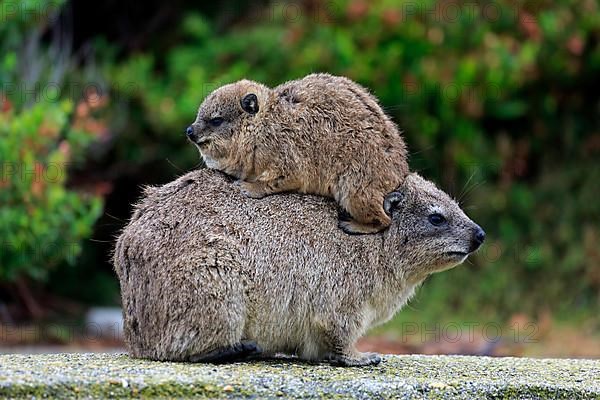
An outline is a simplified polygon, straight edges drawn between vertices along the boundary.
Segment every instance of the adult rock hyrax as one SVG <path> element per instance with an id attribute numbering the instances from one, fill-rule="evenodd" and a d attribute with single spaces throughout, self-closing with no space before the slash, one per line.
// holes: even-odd
<path id="1" fill-rule="evenodd" d="M 256 82 L 244 80 L 221 87 L 210 94 L 200 106 L 196 120 L 187 130 L 188 138 L 197 145 L 207 166 L 237 177 L 243 192 L 249 197 L 260 198 L 273 193 L 291 191 L 328 196 L 334 198 L 346 212 L 338 224 L 348 233 L 372 233 L 385 229 L 391 222 L 383 207 L 384 196 L 400 185 L 408 172 L 407 153 L 403 139 L 396 126 L 383 111 L 375 98 L 366 89 L 349 79 L 325 74 L 313 74 L 301 79 L 285 83 L 273 89 Z"/>
<path id="2" fill-rule="evenodd" d="M 450 268 L 464 261 L 484 240 L 483 230 L 467 217 L 450 197 L 416 174 L 408 175 L 399 189 L 385 196 L 385 208 L 392 221 L 390 228 L 374 235 L 347 236 L 333 224 L 337 216 L 335 203 L 323 197 L 294 194 L 271 196 L 259 201 L 243 196 L 227 175 L 204 169 L 189 173 L 163 187 L 149 188 L 117 242 L 114 255 L 114 264 L 121 285 L 125 341 L 132 357 L 162 360 L 205 362 L 228 361 L 253 356 L 287 353 L 306 360 L 325 361 L 346 366 L 377 364 L 380 359 L 377 355 L 357 353 L 355 342 L 368 329 L 387 320 L 406 303 L 420 283 L 430 274 Z"/>

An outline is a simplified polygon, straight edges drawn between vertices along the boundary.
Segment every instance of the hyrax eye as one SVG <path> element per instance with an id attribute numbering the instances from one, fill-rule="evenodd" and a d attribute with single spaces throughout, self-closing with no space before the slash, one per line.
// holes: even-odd
<path id="1" fill-rule="evenodd" d="M 211 126 L 213 127 L 217 127 L 221 125 L 224 121 L 224 119 L 220 117 L 217 117 L 213 118 L 208 121 Z"/>
<path id="2" fill-rule="evenodd" d="M 446 218 L 440 214 L 439 213 L 436 213 L 429 215 L 428 218 L 429 221 L 432 225 L 437 226 L 444 225 L 442 224 L 446 223 Z"/>

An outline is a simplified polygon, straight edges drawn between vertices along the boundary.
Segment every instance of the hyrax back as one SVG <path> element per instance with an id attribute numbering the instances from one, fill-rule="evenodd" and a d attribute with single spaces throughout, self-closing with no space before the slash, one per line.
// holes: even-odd
<path id="1" fill-rule="evenodd" d="M 223 171 L 238 178 L 243 192 L 248 196 L 258 198 L 277 192 L 290 191 L 322 195 L 334 198 L 351 216 L 339 222 L 340 227 L 349 233 L 373 233 L 388 227 L 391 220 L 382 207 L 384 196 L 402 183 L 408 172 L 407 153 L 403 138 L 395 125 L 382 110 L 377 101 L 366 89 L 349 79 L 325 74 L 312 74 L 302 79 L 288 82 L 272 89 L 258 83 L 245 80 L 221 87 L 209 95 L 200 107 L 196 121 L 188 130 L 188 136 L 198 147 L 208 167 Z"/>

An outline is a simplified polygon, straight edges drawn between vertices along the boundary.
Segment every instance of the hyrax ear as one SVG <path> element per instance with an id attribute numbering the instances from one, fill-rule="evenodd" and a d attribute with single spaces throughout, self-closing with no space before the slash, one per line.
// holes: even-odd
<path id="1" fill-rule="evenodd" d="M 394 211 L 399 207 L 404 199 L 404 194 L 398 191 L 394 191 L 386 195 L 384 199 L 384 210 L 390 217 Z"/>
<path id="2" fill-rule="evenodd" d="M 251 114 L 255 114 L 259 111 L 259 107 L 258 100 L 256 95 L 252 93 L 245 95 L 241 101 L 241 105 L 243 110 Z"/>

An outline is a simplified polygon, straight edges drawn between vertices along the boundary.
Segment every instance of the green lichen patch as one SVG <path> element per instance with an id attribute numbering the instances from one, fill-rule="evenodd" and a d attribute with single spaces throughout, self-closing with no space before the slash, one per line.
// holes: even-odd
<path id="1" fill-rule="evenodd" d="M 528 398 L 532 399 L 563 398 L 600 399 L 600 360 L 575 360 L 446 356 L 386 356 L 378 367 L 344 368 L 282 360 L 257 361 L 222 365 L 157 362 L 133 359 L 123 354 L 50 354 L 46 355 L 0 355 L 0 397 L 13 398 L 51 397 L 70 398 L 104 398 L 108 397 L 157 398 L 191 397 L 202 398 L 303 398 L 314 397 L 330 399 L 343 398 L 424 398 L 439 399 L 462 398 Z"/>

